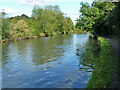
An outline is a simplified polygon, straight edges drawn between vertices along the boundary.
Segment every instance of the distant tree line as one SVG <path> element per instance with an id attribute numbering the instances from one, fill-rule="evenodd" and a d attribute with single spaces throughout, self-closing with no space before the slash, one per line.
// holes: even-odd
<path id="1" fill-rule="evenodd" d="M 43 36 L 47 36 L 57 34 L 57 33 L 62 34 L 66 34 L 71 31 L 74 30 L 74 25 L 70 17 L 66 17 L 61 11 L 59 7 L 57 6 L 50 6 L 52 5 L 47 6 L 44 8 L 40 8 L 40 7 L 35 5 L 32 11 L 32 16 L 30 17 L 26 16 L 28 15 L 22 14 L 21 16 L 17 16 L 13 17 L 5 18 L 6 13 L 4 12 L 2 12 L 2 26 L 1 24 L 2 38 L 3 40 L 10 39 L 12 40 L 17 39 L 21 39 L 28 38 L 36 36 L 36 37 Z"/>
<path id="2" fill-rule="evenodd" d="M 84 3 L 82 2 L 79 4 L 83 6 L 79 10 L 81 14 L 77 20 L 76 26 L 74 27 L 81 29 L 97 34 L 102 35 L 115 35 L 119 37 L 120 37 L 120 2 L 93 2 L 90 6 L 88 3 Z"/>

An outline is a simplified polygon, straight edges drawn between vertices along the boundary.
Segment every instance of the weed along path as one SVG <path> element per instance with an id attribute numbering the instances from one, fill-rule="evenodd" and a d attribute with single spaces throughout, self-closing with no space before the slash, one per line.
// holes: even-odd
<path id="1" fill-rule="evenodd" d="M 119 52 L 120 54 L 120 49 L 119 44 L 120 46 L 120 40 L 119 40 L 112 38 L 106 38 L 110 43 L 112 46 L 114 50 L 114 56 L 117 57 L 113 60 L 114 68 L 113 77 L 113 81 L 111 87 L 115 88 L 119 87 L 120 89 L 120 85 L 118 85 L 120 80 L 119 76 L 120 72 L 120 62 L 119 58 L 120 60 Z M 116 59 L 116 60 L 115 61 L 115 59 Z"/>

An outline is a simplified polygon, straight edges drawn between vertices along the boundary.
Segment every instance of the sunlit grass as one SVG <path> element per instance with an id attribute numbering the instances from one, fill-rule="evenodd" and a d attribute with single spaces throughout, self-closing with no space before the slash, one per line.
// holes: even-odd
<path id="1" fill-rule="evenodd" d="M 99 37 L 98 39 L 100 42 L 100 57 L 95 60 L 97 60 L 95 66 L 95 68 L 89 81 L 87 85 L 87 88 L 105 88 L 109 86 L 112 81 L 112 77 L 113 67 L 112 68 L 113 64 L 113 49 L 109 42 L 109 41 L 102 37 Z"/>

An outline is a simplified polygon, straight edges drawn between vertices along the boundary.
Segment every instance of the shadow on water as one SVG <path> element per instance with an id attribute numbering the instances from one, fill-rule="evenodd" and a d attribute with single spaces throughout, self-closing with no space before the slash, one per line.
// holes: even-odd
<path id="1" fill-rule="evenodd" d="M 94 69 L 95 64 L 97 60 L 100 55 L 100 48 L 99 41 L 97 40 L 95 40 L 91 38 L 89 38 L 88 42 L 86 44 L 86 48 L 84 48 L 85 50 L 85 52 L 81 53 L 79 61 L 79 70 L 83 72 L 85 76 L 86 74 L 87 76 L 88 72 L 92 72 Z M 77 51 L 77 55 L 79 56 L 80 50 L 79 49 L 75 50 Z"/>

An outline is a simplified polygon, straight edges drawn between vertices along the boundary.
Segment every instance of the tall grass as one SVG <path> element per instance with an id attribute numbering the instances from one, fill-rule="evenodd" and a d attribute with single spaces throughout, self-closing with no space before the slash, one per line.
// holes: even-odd
<path id="1" fill-rule="evenodd" d="M 100 57 L 95 60 L 97 60 L 95 65 L 95 69 L 94 69 L 91 77 L 87 85 L 87 88 L 105 88 L 109 86 L 111 84 L 112 80 L 112 76 L 113 68 L 112 69 L 113 63 L 113 49 L 109 42 L 109 41 L 102 37 L 99 37 L 98 39 L 100 42 Z"/>

